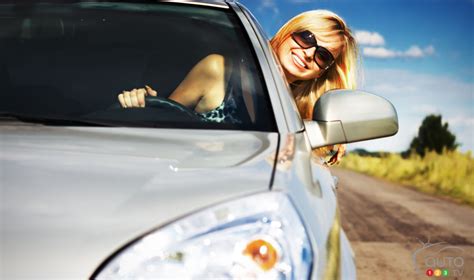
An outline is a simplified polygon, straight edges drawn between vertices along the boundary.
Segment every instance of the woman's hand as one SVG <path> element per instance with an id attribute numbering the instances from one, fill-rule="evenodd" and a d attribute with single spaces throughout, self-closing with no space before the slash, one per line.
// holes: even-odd
<path id="1" fill-rule="evenodd" d="M 336 145 L 337 147 L 337 152 L 329 159 L 328 164 L 330 165 L 339 164 L 341 160 L 345 153 L 346 149 L 346 145 L 344 144 L 339 144 L 341 145 Z"/>
<path id="2" fill-rule="evenodd" d="M 118 99 L 120 103 L 123 108 L 128 108 L 145 107 L 145 96 L 149 95 L 152 96 L 157 96 L 157 92 L 147 85 L 145 85 L 145 88 L 134 89 L 130 91 L 124 91 L 120 94 L 118 95 Z"/>

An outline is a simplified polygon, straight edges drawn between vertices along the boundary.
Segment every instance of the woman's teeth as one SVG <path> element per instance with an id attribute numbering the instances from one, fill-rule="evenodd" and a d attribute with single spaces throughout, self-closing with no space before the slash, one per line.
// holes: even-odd
<path id="1" fill-rule="evenodd" d="M 303 61 L 296 55 L 294 54 L 292 54 L 293 59 L 295 63 L 303 68 L 307 68 Z"/>

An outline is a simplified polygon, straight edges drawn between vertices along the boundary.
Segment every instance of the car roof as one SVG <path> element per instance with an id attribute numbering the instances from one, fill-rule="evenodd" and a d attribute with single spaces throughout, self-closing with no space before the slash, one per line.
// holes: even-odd
<path id="1" fill-rule="evenodd" d="M 162 2 L 179 3 L 187 4 L 191 4 L 209 6 L 217 7 L 222 8 L 229 8 L 228 2 L 236 2 L 238 1 L 230 0 L 162 0 L 158 2 Z"/>

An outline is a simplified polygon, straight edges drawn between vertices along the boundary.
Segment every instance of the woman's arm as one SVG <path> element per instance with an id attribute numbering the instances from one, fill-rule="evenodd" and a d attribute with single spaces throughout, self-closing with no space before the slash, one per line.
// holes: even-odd
<path id="1" fill-rule="evenodd" d="M 209 111 L 219 106 L 224 99 L 225 93 L 225 71 L 224 56 L 216 54 L 211 54 L 202 59 L 195 65 L 169 97 L 169 99 L 173 100 L 200 113 Z M 119 101 L 123 108 L 136 107 L 145 107 L 145 96 L 148 95 L 156 96 L 156 91 L 148 87 L 145 89 L 135 89 L 131 91 L 125 91 L 118 96 Z"/>
<path id="2" fill-rule="evenodd" d="M 225 83 L 224 78 L 225 72 L 224 57 L 216 54 L 211 54 L 200 61 L 194 66 L 184 79 L 169 97 L 171 99 L 179 103 L 200 113 L 209 111 L 219 106 L 223 101 L 225 93 Z"/>

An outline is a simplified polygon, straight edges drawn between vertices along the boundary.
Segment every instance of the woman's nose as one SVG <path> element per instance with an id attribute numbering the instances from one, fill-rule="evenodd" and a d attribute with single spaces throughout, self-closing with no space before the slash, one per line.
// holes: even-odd
<path id="1" fill-rule="evenodd" d="M 304 49 L 303 51 L 305 55 L 305 60 L 310 61 L 313 59 L 316 49 L 316 47 L 310 47 L 312 48 Z"/>

